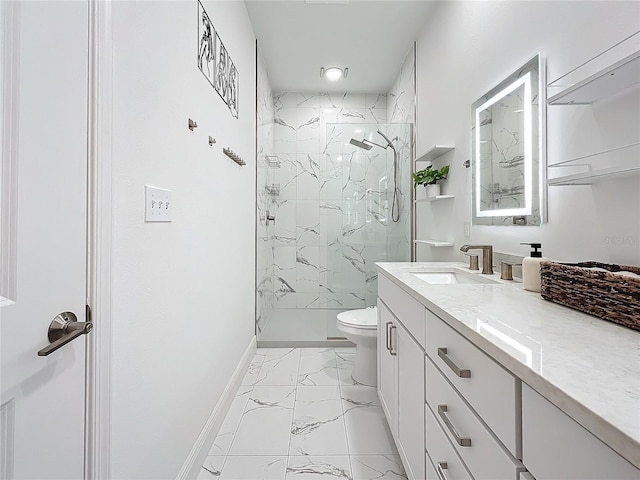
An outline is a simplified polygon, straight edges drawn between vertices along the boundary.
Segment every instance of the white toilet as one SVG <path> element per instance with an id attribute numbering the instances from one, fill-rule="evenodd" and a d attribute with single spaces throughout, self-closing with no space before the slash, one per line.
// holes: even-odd
<path id="1" fill-rule="evenodd" d="M 337 314 L 337 328 L 344 333 L 345 337 L 356 345 L 356 353 L 352 376 L 353 380 L 361 384 L 369 386 L 377 386 L 377 357 L 376 353 L 377 345 L 377 326 L 378 322 L 377 307 L 373 306 L 368 308 L 348 311 Z"/>

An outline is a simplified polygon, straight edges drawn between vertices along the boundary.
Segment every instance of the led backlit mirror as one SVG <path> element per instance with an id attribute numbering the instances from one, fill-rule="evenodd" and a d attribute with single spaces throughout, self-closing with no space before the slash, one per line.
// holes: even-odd
<path id="1" fill-rule="evenodd" d="M 535 57 L 475 102 L 472 106 L 472 175 L 473 223 L 487 225 L 539 225 L 545 221 L 545 150 L 544 134 L 546 97 L 542 66 L 540 56 Z"/>

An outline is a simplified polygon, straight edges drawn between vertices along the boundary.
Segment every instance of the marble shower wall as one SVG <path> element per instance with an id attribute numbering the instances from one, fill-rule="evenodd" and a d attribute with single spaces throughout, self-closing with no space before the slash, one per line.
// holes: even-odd
<path id="1" fill-rule="evenodd" d="M 401 68 L 392 87 L 387 96 L 387 101 L 388 123 L 405 123 L 415 125 L 416 109 L 415 101 L 416 97 L 415 66 L 415 43 L 406 55 Z"/>
<path id="2" fill-rule="evenodd" d="M 326 278 L 328 306 L 334 306 L 342 295 L 343 303 L 337 307 L 353 308 L 374 305 L 377 295 L 377 272 L 374 263 L 378 261 L 409 261 L 410 257 L 408 221 L 410 217 L 410 178 L 406 170 L 410 165 L 410 126 L 401 124 L 329 124 L 327 128 L 327 136 L 333 139 L 327 146 L 327 166 L 321 173 L 321 183 L 326 189 L 321 188 L 321 225 L 326 225 L 327 236 L 326 263 L 328 270 Z M 399 222 L 393 222 L 394 180 L 394 155 L 392 150 L 375 147 L 368 151 L 355 147 L 348 142 L 352 138 L 359 140 L 365 139 L 383 145 L 387 144 L 378 130 L 392 140 L 398 152 L 398 162 L 397 217 Z"/>
<path id="3" fill-rule="evenodd" d="M 265 65 L 261 57 L 258 53 L 257 85 L 257 208 L 256 255 L 257 283 L 256 296 L 256 333 L 259 334 L 265 328 L 276 300 L 273 283 L 274 260 L 273 253 L 273 224 L 267 225 L 266 220 L 267 211 L 272 211 L 273 197 L 269 192 L 268 187 L 274 183 L 275 172 L 277 168 L 273 152 L 274 142 L 274 116 L 273 99 Z"/>
<path id="4" fill-rule="evenodd" d="M 407 141 L 401 144 L 401 157 L 409 156 L 408 160 L 400 163 L 401 171 L 399 177 L 408 181 L 408 187 L 402 190 L 408 197 L 409 206 L 412 199 L 410 194 L 412 187 L 411 178 L 413 155 L 415 148 L 416 94 L 415 65 L 415 42 L 407 54 L 400 70 L 392 87 L 387 96 L 388 123 L 393 124 L 407 124 L 412 126 L 412 133 Z M 408 248 L 410 252 L 412 239 L 411 230 L 411 209 L 407 208 L 403 213 L 399 222 L 393 225 L 389 234 L 389 240 L 388 253 L 395 258 L 400 258 Z M 410 261 L 410 256 L 405 260 Z"/>
<path id="5" fill-rule="evenodd" d="M 274 171 L 274 182 L 279 188 L 279 195 L 273 197 L 272 212 L 276 217 L 274 232 L 274 261 L 273 282 L 276 308 L 358 308 L 375 303 L 377 285 L 373 261 L 387 259 L 387 231 L 379 226 L 386 222 L 385 199 L 380 193 L 385 188 L 383 177 L 389 178 L 386 169 L 392 162 L 391 152 L 375 147 L 367 153 L 347 143 L 352 136 L 361 139 L 365 134 L 378 143 L 384 141 L 375 132 L 379 124 L 385 124 L 387 99 L 385 94 L 311 94 L 286 92 L 274 96 L 275 117 L 274 138 L 274 152 L 281 162 L 281 168 Z"/>

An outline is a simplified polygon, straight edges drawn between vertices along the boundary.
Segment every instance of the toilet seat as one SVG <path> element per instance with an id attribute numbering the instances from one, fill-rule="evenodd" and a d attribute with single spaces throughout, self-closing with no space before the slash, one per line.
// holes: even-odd
<path id="1" fill-rule="evenodd" d="M 376 330 L 378 323 L 377 307 L 375 307 L 342 312 L 337 315 L 337 323 L 342 326 L 366 330 Z"/>

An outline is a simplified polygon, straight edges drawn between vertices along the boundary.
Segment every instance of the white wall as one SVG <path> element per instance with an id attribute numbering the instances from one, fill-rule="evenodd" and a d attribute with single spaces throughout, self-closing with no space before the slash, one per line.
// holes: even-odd
<path id="1" fill-rule="evenodd" d="M 112 429 L 112 479 L 175 478 L 254 334 L 255 244 L 255 40 L 243 2 L 203 1 L 205 7 L 239 72 L 239 120 L 232 117 L 226 105 L 197 68 L 197 2 L 113 2 L 114 67 L 113 302 Z M 144 189 L 145 183 L 173 190 L 174 211 L 172 223 L 144 223 Z M 242 168 L 222 154 L 222 147 L 230 147 L 248 163 Z M 194 133 L 187 129 L 188 117 L 199 123 Z M 209 134 L 218 142 L 212 149 L 207 141 Z"/>
<path id="2" fill-rule="evenodd" d="M 542 242 L 544 255 L 559 260 L 594 260 L 640 265 L 640 187 L 638 177 L 583 187 L 550 187 L 548 191 L 549 221 L 541 227 L 515 227 L 473 226 L 471 240 L 464 238 L 463 222 L 471 219 L 471 172 L 461 164 L 470 157 L 470 109 L 473 102 L 539 52 L 547 59 L 549 81 L 555 79 L 636 31 L 640 30 L 640 2 L 500 2 L 481 1 L 477 2 L 441 2 L 418 40 L 418 82 L 417 153 L 421 153 L 434 144 L 454 144 L 456 151 L 441 158 L 443 163 L 451 163 L 450 178 L 443 186 L 444 192 L 457 196 L 451 201 L 435 203 L 418 216 L 417 238 L 453 239 L 456 245 L 452 248 L 419 247 L 418 260 L 461 259 L 458 248 L 466 242 L 491 243 L 496 250 L 526 255 L 529 250 L 519 242 Z M 637 89 L 635 94 L 604 101 L 592 106 L 548 107 L 548 160 L 552 163 L 638 140 L 639 110 Z"/>

